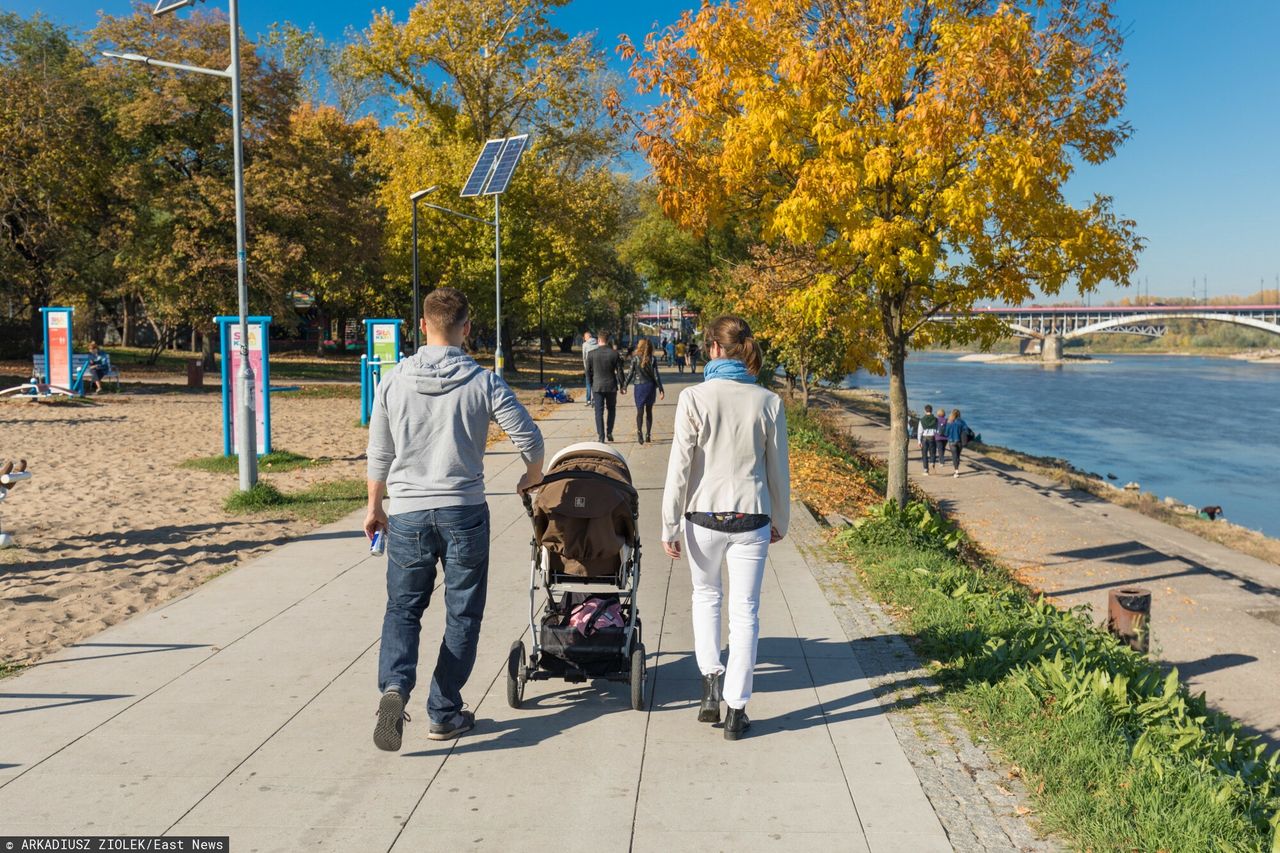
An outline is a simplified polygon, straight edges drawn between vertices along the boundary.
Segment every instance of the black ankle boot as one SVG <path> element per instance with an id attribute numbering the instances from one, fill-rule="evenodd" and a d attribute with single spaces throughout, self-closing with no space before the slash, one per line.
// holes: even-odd
<path id="1" fill-rule="evenodd" d="M 724 736 L 726 740 L 737 740 L 750 728 L 750 721 L 744 709 L 735 709 L 730 707 L 727 711 L 724 727 Z"/>
<path id="2" fill-rule="evenodd" d="M 720 682 L 720 674 L 703 675 L 702 682 L 703 686 L 701 703 L 699 708 L 698 721 L 705 723 L 717 723 L 721 721 L 720 703 L 721 699 Z"/>
<path id="3" fill-rule="evenodd" d="M 637 444 L 644 444 L 644 437 L 641 431 L 637 430 Z"/>

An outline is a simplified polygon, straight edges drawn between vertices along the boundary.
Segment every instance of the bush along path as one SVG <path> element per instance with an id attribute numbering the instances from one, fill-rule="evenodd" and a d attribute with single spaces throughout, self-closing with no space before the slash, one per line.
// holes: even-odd
<path id="1" fill-rule="evenodd" d="M 885 606 L 927 665 L 937 689 L 919 697 L 965 720 L 975 735 L 994 745 L 1029 789 L 1041 827 L 1071 840 L 1079 849 L 1126 851 L 1280 851 L 1280 760 L 1230 719 L 1207 709 L 1203 697 L 1189 695 L 1174 671 L 1166 671 L 1094 626 L 1085 610 L 1063 611 L 1032 595 L 1004 568 L 976 552 L 965 533 L 924 502 L 914 501 L 905 507 L 868 501 L 883 480 L 874 463 L 820 415 L 793 408 L 788 414 L 792 440 L 802 456 L 813 453 L 828 460 L 826 478 L 796 477 L 796 494 L 826 516 L 839 512 L 856 520 L 831 538 L 832 553 Z M 834 478 L 862 478 L 843 503 Z"/>

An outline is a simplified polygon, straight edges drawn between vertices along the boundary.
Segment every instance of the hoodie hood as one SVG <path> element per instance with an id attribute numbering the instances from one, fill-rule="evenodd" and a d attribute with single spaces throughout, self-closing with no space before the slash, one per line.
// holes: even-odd
<path id="1" fill-rule="evenodd" d="M 469 381 L 483 369 L 475 360 L 456 347 L 450 346 L 424 345 L 413 356 L 400 362 L 395 369 L 411 381 L 417 393 L 432 396 L 446 393 Z"/>

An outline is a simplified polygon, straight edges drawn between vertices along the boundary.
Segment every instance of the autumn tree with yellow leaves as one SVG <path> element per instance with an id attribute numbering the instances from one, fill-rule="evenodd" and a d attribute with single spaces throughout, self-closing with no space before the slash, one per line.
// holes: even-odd
<path id="1" fill-rule="evenodd" d="M 672 219 L 698 233 L 730 218 L 753 220 L 766 243 L 809 248 L 841 298 L 828 306 L 855 348 L 866 342 L 888 363 L 892 422 L 888 498 L 906 501 L 907 419 L 905 364 L 909 347 L 934 340 L 990 339 L 1000 331 L 991 323 L 962 318 L 979 301 L 1020 302 L 1036 293 L 1087 292 L 1105 281 L 1126 285 L 1141 247 L 1133 222 L 1117 217 L 1106 195 L 1072 205 L 1063 187 L 1079 165 L 1103 163 L 1131 133 L 1121 116 L 1125 93 L 1120 35 L 1107 3 L 964 0 L 731 0 L 690 12 L 638 48 L 624 38 L 620 48 L 641 91 L 659 93 L 660 101 L 640 116 L 637 139 L 661 183 L 660 203 Z M 950 326 L 930 322 L 941 312 L 962 317 Z"/>

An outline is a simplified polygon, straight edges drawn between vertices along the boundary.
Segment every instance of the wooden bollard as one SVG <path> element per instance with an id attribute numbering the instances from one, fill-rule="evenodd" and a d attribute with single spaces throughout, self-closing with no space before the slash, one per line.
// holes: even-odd
<path id="1" fill-rule="evenodd" d="M 1108 631 L 1135 650 L 1145 654 L 1149 652 L 1150 628 L 1150 615 L 1152 595 L 1149 589 L 1133 587 L 1113 590 L 1109 593 L 1107 626 Z"/>

